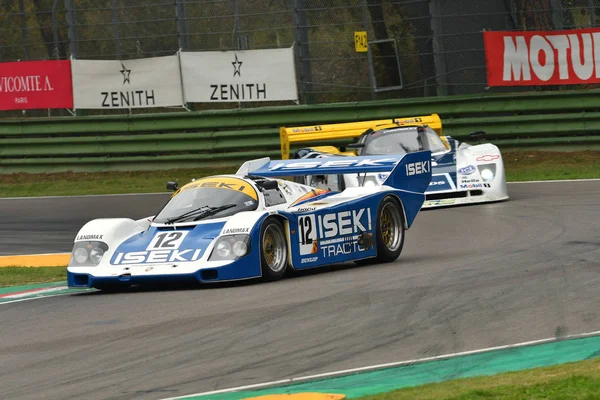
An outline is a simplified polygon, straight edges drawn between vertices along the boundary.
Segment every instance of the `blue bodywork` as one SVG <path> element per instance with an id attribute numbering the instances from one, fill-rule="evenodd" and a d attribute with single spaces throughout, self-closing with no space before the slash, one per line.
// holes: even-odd
<path id="1" fill-rule="evenodd" d="M 250 231 L 250 250 L 248 254 L 226 265 L 212 268 L 208 265 L 190 274 L 140 274 L 122 272 L 130 265 L 150 271 L 155 268 L 177 268 L 179 264 L 197 261 L 204 257 L 209 246 L 220 237 L 225 222 L 207 222 L 192 226 L 151 226 L 146 231 L 136 234 L 120 243 L 109 260 L 119 275 L 96 277 L 90 274 L 67 271 L 69 287 L 100 287 L 104 286 L 148 284 L 154 282 L 189 280 L 197 282 L 228 281 L 261 277 L 260 238 L 261 226 L 270 215 L 287 221 L 287 229 L 290 240 L 291 256 L 290 263 L 294 269 L 303 269 L 373 257 L 377 256 L 376 239 L 376 224 L 379 205 L 385 196 L 394 196 L 399 200 L 403 209 L 406 229 L 411 226 L 424 201 L 424 192 L 431 181 L 431 152 L 424 151 L 401 156 L 383 157 L 355 157 L 351 159 L 323 158 L 312 161 L 310 165 L 293 160 L 271 161 L 255 169 L 251 174 L 266 177 L 318 173 L 375 172 L 390 172 L 384 184 L 386 189 L 363 195 L 349 201 L 318 208 L 310 204 L 327 202 L 332 193 L 308 199 L 302 203 L 302 210 L 296 211 L 278 210 L 264 213 Z M 153 245 L 159 232 L 177 232 L 178 244 L 171 249 L 155 251 Z"/>

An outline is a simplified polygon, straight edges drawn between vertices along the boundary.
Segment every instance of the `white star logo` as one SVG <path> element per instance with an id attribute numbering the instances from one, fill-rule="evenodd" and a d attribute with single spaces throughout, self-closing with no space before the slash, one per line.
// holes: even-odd
<path id="1" fill-rule="evenodd" d="M 235 54 L 235 61 L 231 63 L 234 67 L 234 72 L 233 76 L 235 77 L 236 75 L 241 76 L 240 67 L 241 69 L 242 62 L 238 60 L 237 54 Z"/>

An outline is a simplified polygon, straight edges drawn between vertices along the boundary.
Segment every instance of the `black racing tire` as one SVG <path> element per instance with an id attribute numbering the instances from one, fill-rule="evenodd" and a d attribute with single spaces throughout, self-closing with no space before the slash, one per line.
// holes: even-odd
<path id="1" fill-rule="evenodd" d="M 376 234 L 377 256 L 374 261 L 380 263 L 395 261 L 400 255 L 403 248 L 405 233 L 405 223 L 402 208 L 398 200 L 392 196 L 387 196 L 382 199 L 379 205 L 377 213 L 376 228 Z"/>
<path id="2" fill-rule="evenodd" d="M 259 242 L 261 264 L 261 268 L 263 280 L 270 281 L 275 281 L 281 279 L 285 274 L 288 267 L 287 241 L 283 225 L 277 218 L 269 217 L 263 223 L 261 227 Z"/>

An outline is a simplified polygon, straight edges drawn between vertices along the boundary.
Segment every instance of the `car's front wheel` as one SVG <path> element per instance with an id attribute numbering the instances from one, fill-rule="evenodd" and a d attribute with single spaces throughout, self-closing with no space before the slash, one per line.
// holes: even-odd
<path id="1" fill-rule="evenodd" d="M 260 245 L 261 267 L 263 279 L 270 281 L 281 279 L 284 275 L 288 266 L 287 255 L 287 243 L 283 225 L 278 219 L 270 217 L 262 224 L 260 236 Z"/>
<path id="2" fill-rule="evenodd" d="M 396 260 L 399 256 L 403 247 L 405 230 L 403 213 L 399 201 L 395 198 L 391 196 L 387 196 L 381 202 L 378 209 L 376 228 L 377 232 L 376 236 L 377 252 L 376 262 L 388 262 Z"/>

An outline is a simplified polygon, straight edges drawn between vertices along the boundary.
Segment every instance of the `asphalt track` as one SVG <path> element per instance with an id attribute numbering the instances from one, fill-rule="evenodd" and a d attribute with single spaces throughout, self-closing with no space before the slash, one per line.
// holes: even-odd
<path id="1" fill-rule="evenodd" d="M 96 293 L 55 297 L 0 306 L 0 399 L 157 399 L 293 377 L 517 343 L 537 339 L 600 330 L 600 181 L 509 185 L 510 202 L 422 211 L 407 236 L 403 253 L 396 263 L 359 267 L 343 266 L 307 273 L 270 284 L 251 283 L 182 290 L 141 291 L 116 295 Z M 91 217 L 119 215 L 148 216 L 165 201 L 160 195 L 28 200 L 0 200 L 0 253 L 68 251 L 77 229 Z"/>

